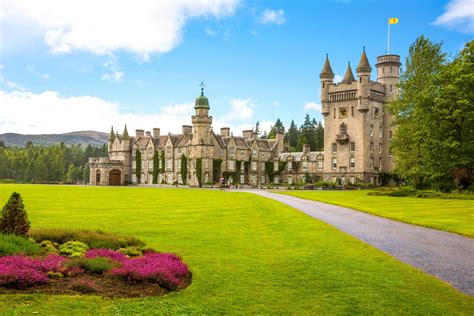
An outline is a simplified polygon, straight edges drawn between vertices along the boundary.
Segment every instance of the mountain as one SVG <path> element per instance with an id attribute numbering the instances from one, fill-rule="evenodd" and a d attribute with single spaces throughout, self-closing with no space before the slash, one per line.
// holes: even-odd
<path id="1" fill-rule="evenodd" d="M 107 143 L 108 135 L 109 134 L 95 131 L 79 131 L 60 134 L 50 134 L 28 135 L 13 133 L 0 134 L 0 141 L 4 142 L 6 146 L 11 146 L 24 147 L 27 142 L 30 141 L 36 145 L 51 145 L 63 142 L 67 145 L 77 144 L 81 144 L 84 146 L 90 145 L 95 146 L 101 146 Z"/>

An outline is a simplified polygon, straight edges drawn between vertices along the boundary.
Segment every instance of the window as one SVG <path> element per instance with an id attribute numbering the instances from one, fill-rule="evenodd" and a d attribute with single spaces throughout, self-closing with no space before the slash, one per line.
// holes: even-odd
<path id="1" fill-rule="evenodd" d="M 338 179 L 334 176 L 333 175 L 332 182 L 334 182 L 334 184 L 337 180 Z"/>
<path id="2" fill-rule="evenodd" d="M 340 127 L 340 134 L 346 134 L 347 132 L 347 125 L 345 123 L 341 123 L 339 129 Z"/>
<path id="3" fill-rule="evenodd" d="M 355 152 L 355 142 L 351 142 L 350 145 L 350 150 L 351 152 Z"/>
<path id="4" fill-rule="evenodd" d="M 261 165 L 261 170 L 264 171 L 265 171 L 265 162 L 262 162 Z"/>
<path id="5" fill-rule="evenodd" d="M 373 116 L 374 118 L 378 118 L 379 114 L 379 108 L 375 107 L 373 109 Z"/>
<path id="6" fill-rule="evenodd" d="M 245 156 L 243 155 L 245 154 L 243 150 L 241 150 L 240 153 L 241 157 Z"/>
<path id="7" fill-rule="evenodd" d="M 373 157 L 371 157 L 369 163 L 369 169 L 371 169 L 372 171 L 373 167 Z"/>
<path id="8" fill-rule="evenodd" d="M 287 170 L 290 171 L 292 170 L 292 161 L 288 161 L 287 166 Z"/>
<path id="9" fill-rule="evenodd" d="M 332 153 L 336 153 L 337 151 L 337 144 L 336 143 L 332 143 Z"/>
<path id="10" fill-rule="evenodd" d="M 176 170 L 179 171 L 181 170 L 181 165 L 180 160 L 176 160 Z"/>
<path id="11" fill-rule="evenodd" d="M 148 155 L 151 156 L 153 155 L 153 148 L 148 148 Z"/>
<path id="12" fill-rule="evenodd" d="M 242 174 L 240 178 L 240 183 L 243 184 L 245 183 L 245 176 Z"/>
<path id="13" fill-rule="evenodd" d="M 257 157 L 257 151 L 258 150 L 254 149 L 252 151 L 252 156 L 253 158 Z"/>
<path id="14" fill-rule="evenodd" d="M 255 174 L 252 174 L 250 177 L 251 182 L 252 184 L 256 184 L 257 180 L 257 178 Z"/>
<path id="15" fill-rule="evenodd" d="M 392 137 L 392 131 L 389 131 L 389 138 L 391 141 Z"/>
<path id="16" fill-rule="evenodd" d="M 382 126 L 379 126 L 379 136 L 381 139 L 383 132 Z"/>
<path id="17" fill-rule="evenodd" d="M 308 165 L 307 161 L 303 161 L 302 166 L 302 170 L 305 171 L 307 170 L 307 163 Z"/>
<path id="18" fill-rule="evenodd" d="M 373 129 L 373 125 L 370 125 L 369 134 L 369 136 L 373 136 L 374 133 Z"/>
<path id="19" fill-rule="evenodd" d="M 274 163 L 274 171 L 278 171 L 279 169 L 279 164 L 276 160 Z"/>
<path id="20" fill-rule="evenodd" d="M 245 165 L 242 161 L 241 166 L 240 170 L 241 168 L 241 172 L 244 172 L 245 170 Z"/>
<path id="21" fill-rule="evenodd" d="M 332 158 L 332 169 L 336 169 L 337 167 L 337 158 Z"/>
<path id="22" fill-rule="evenodd" d="M 164 167 L 162 165 L 163 163 L 161 157 L 159 160 L 159 167 L 160 169 Z"/>
<path id="23" fill-rule="evenodd" d="M 265 182 L 265 178 L 264 174 L 261 178 L 261 183 L 264 184 Z"/>
<path id="24" fill-rule="evenodd" d="M 224 156 L 225 154 L 225 150 L 223 149 L 221 149 L 221 155 Z"/>
<path id="25" fill-rule="evenodd" d="M 354 116 L 354 108 L 355 107 L 351 106 L 351 116 Z"/>
<path id="26" fill-rule="evenodd" d="M 379 143 L 378 146 L 378 151 L 380 155 L 382 152 L 382 143 Z"/>
<path id="27" fill-rule="evenodd" d="M 359 83 L 362 83 L 362 77 L 359 77 Z"/>
<path id="28" fill-rule="evenodd" d="M 256 171 L 257 169 L 257 162 L 256 161 L 252 161 L 252 171 Z"/>
<path id="29" fill-rule="evenodd" d="M 354 176 L 351 176 L 350 178 L 350 182 L 351 184 L 355 184 L 355 180 Z"/>
<path id="30" fill-rule="evenodd" d="M 379 162 L 378 165 L 380 169 L 382 166 L 382 158 L 379 158 Z"/>
<path id="31" fill-rule="evenodd" d="M 207 170 L 209 166 L 208 165 L 208 159 L 204 159 L 203 162 L 204 160 L 204 168 Z"/>
<path id="32" fill-rule="evenodd" d="M 333 118 L 336 118 L 336 108 L 334 108 L 333 113 Z"/>
<path id="33" fill-rule="evenodd" d="M 323 161 L 318 161 L 318 170 L 322 170 L 323 168 Z"/>
<path id="34" fill-rule="evenodd" d="M 390 67 L 390 73 L 393 73 L 393 67 Z"/>
<path id="35" fill-rule="evenodd" d="M 279 179 L 278 176 L 275 176 L 274 179 L 274 183 L 277 184 L 279 183 Z"/>
<path id="36" fill-rule="evenodd" d="M 170 159 L 166 160 L 166 168 L 169 170 L 173 169 L 172 168 L 172 161 L 173 160 Z"/>
<path id="37" fill-rule="evenodd" d="M 356 158 L 352 157 L 350 159 L 350 168 L 355 168 L 355 159 Z"/>
<path id="38" fill-rule="evenodd" d="M 148 164 L 148 168 L 149 170 L 153 170 L 153 165 L 151 161 L 149 161 Z"/>
<path id="39" fill-rule="evenodd" d="M 390 85 L 390 92 L 393 92 L 393 85 Z"/>
<path id="40" fill-rule="evenodd" d="M 392 149 L 393 148 L 389 147 L 389 156 L 392 156 Z"/>
<path id="41" fill-rule="evenodd" d="M 132 168 L 135 169 L 136 169 L 136 160 L 133 160 L 132 164 Z"/>
<path id="42" fill-rule="evenodd" d="M 293 179 L 292 176 L 288 176 L 288 184 L 292 184 L 293 183 Z"/>
<path id="43" fill-rule="evenodd" d="M 210 147 L 206 146 L 206 151 L 207 155 L 209 152 L 209 148 Z"/>
<path id="44" fill-rule="evenodd" d="M 209 182 L 209 174 L 207 173 L 205 173 L 205 177 L 204 182 L 207 183 Z"/>
<path id="45" fill-rule="evenodd" d="M 235 156 L 235 149 L 231 148 L 229 148 L 229 155 L 233 157 Z"/>
<path id="46" fill-rule="evenodd" d="M 234 170 L 235 166 L 235 162 L 232 160 L 230 160 L 229 163 L 229 170 Z"/>
<path id="47" fill-rule="evenodd" d="M 374 143 L 372 142 L 371 141 L 369 149 L 370 153 L 373 153 L 374 151 Z"/>

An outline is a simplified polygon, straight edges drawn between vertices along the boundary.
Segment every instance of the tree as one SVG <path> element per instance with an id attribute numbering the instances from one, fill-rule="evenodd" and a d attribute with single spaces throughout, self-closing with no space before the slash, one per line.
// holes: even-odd
<path id="1" fill-rule="evenodd" d="M 28 219 L 27 213 L 24 207 L 23 201 L 19 193 L 13 192 L 5 205 L 2 210 L 2 216 L 0 224 L 0 231 L 4 234 L 13 234 L 21 236 L 26 236 L 28 232 L 30 227 L 30 223 Z"/>
<path id="2" fill-rule="evenodd" d="M 142 164 L 141 155 L 141 151 L 137 149 L 136 152 L 135 160 L 136 164 L 136 168 L 135 173 L 137 179 L 137 183 L 141 183 L 141 174 Z"/>
<path id="3" fill-rule="evenodd" d="M 289 128 L 285 136 L 286 139 L 289 146 L 290 151 L 294 150 L 297 146 L 300 133 L 295 123 L 294 124 L 294 120 L 292 120 Z"/>
<path id="4" fill-rule="evenodd" d="M 256 122 L 255 131 L 255 132 L 258 137 L 261 133 L 260 129 L 260 125 L 259 121 Z"/>
<path id="5" fill-rule="evenodd" d="M 66 181 L 69 183 L 76 183 L 81 179 L 82 175 L 82 169 L 79 167 L 77 167 L 70 163 L 66 177 Z"/>
<path id="6" fill-rule="evenodd" d="M 306 114 L 304 122 L 301 128 L 300 138 L 304 138 L 305 142 L 309 145 L 311 150 L 315 150 L 316 148 L 316 137 L 315 132 L 316 130 L 312 120 L 311 119 L 309 115 L 310 114 Z M 298 142 L 297 150 L 300 151 L 302 150 L 302 145 L 305 145 L 304 141 L 300 139 Z"/>
<path id="7" fill-rule="evenodd" d="M 181 170 L 180 170 L 182 182 L 183 185 L 186 185 L 187 181 L 187 173 L 188 175 L 187 166 L 187 159 L 185 155 L 183 154 L 182 153 L 181 160 Z"/>
<path id="8" fill-rule="evenodd" d="M 153 177 L 152 182 L 153 184 L 157 184 L 158 182 L 158 175 L 160 171 L 159 164 L 160 160 L 158 150 L 156 149 L 154 150 L 153 159 Z"/>
<path id="9" fill-rule="evenodd" d="M 432 131 L 437 128 L 437 123 L 431 115 L 433 108 L 435 97 L 432 87 L 436 76 L 441 70 L 446 61 L 446 54 L 441 51 L 441 44 L 433 43 L 422 35 L 409 47 L 409 54 L 406 60 L 406 69 L 401 75 L 399 87 L 400 91 L 399 98 L 390 104 L 390 110 L 394 118 L 394 123 L 397 128 L 392 141 L 392 149 L 397 161 L 396 171 L 400 176 L 419 188 L 426 186 L 433 171 L 430 167 L 430 152 L 433 148 Z"/>
<path id="10" fill-rule="evenodd" d="M 276 134 L 281 133 L 285 133 L 285 128 L 283 124 L 279 118 L 276 120 L 275 125 L 271 126 L 270 131 L 268 137 L 270 139 L 274 139 L 276 138 Z"/>

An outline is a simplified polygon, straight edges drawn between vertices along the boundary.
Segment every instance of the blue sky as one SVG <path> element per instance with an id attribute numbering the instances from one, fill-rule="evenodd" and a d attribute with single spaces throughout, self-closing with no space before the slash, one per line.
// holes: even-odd
<path id="1" fill-rule="evenodd" d="M 406 57 L 409 45 L 421 34 L 436 42 L 443 42 L 445 51 L 453 55 L 472 39 L 474 30 L 474 5 L 472 0 L 434 1 L 379 1 L 333 0 L 311 1 L 190 0 L 122 1 L 102 0 L 98 6 L 97 1 L 1 0 L 4 14 L 0 18 L 1 51 L 0 62 L 0 132 L 49 133 L 91 129 L 107 132 L 112 124 L 121 130 L 126 122 L 131 129 L 161 127 L 163 132 L 179 132 L 181 124 L 189 124 L 193 101 L 199 93 L 199 82 L 206 82 L 205 93 L 210 100 L 215 129 L 227 124 L 238 134 L 259 120 L 266 129 L 279 117 L 287 126 L 292 118 L 300 125 L 306 112 L 320 120 L 319 74 L 327 52 L 335 73 L 342 76 L 349 60 L 355 69 L 364 45 L 372 66 L 377 56 L 385 53 L 387 46 L 387 18 L 398 17 L 400 22 L 391 28 L 391 52 Z"/>

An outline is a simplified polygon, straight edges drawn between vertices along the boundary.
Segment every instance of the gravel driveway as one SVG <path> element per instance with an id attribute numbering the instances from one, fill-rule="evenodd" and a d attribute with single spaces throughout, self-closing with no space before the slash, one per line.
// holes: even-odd
<path id="1" fill-rule="evenodd" d="M 250 191 L 246 191 L 279 201 L 299 210 L 313 217 L 321 220 L 405 262 L 441 279 L 449 283 L 456 288 L 469 295 L 474 295 L 474 239 L 442 231 L 404 223 L 384 218 L 347 208 L 315 201 L 306 200 L 286 195 L 278 194 L 260 190 Z"/>

